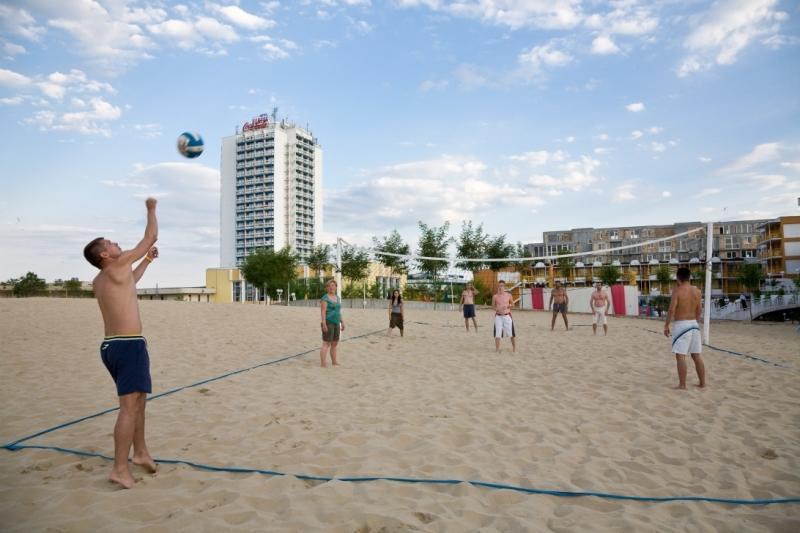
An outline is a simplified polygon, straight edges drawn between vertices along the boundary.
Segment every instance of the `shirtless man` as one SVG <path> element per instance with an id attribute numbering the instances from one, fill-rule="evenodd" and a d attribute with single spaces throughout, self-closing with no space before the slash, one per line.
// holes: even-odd
<path id="1" fill-rule="evenodd" d="M 102 237 L 96 238 L 85 246 L 84 255 L 88 262 L 101 270 L 92 283 L 104 322 L 105 338 L 100 347 L 101 358 L 116 385 L 119 402 L 119 411 L 114 430 L 114 462 L 109 479 L 125 488 L 132 488 L 135 482 L 128 465 L 129 451 L 133 444 L 133 463 L 153 474 L 157 469 L 145 443 L 145 416 L 146 394 L 152 392 L 147 345 L 142 333 L 142 325 L 139 312 L 136 285 L 149 265 L 158 255 L 158 250 L 153 246 L 157 240 L 156 199 L 148 198 L 145 203 L 147 208 L 147 223 L 143 239 L 131 250 L 122 251 L 118 244 Z M 134 269 L 133 263 L 143 258 Z"/>
<path id="2" fill-rule="evenodd" d="M 467 332 L 469 332 L 469 319 L 472 319 L 475 331 L 477 332 L 478 327 L 476 322 L 476 318 L 474 298 L 477 293 L 473 285 L 470 281 L 461 295 L 460 307 L 463 311 L 463 315 Z"/>
<path id="3" fill-rule="evenodd" d="M 604 334 L 607 335 L 607 316 L 610 305 L 610 301 L 606 293 L 603 289 L 602 284 L 598 283 L 595 285 L 596 289 L 592 294 L 590 300 L 590 307 L 593 313 L 593 334 L 596 335 L 597 325 L 600 324 L 603 326 Z"/>
<path id="4" fill-rule="evenodd" d="M 670 323 L 672 322 L 674 329 L 672 333 L 672 351 L 676 356 L 679 384 L 678 389 L 686 389 L 687 366 L 686 359 L 686 353 L 691 354 L 699 380 L 699 387 L 705 387 L 705 370 L 701 352 L 702 339 L 698 323 L 701 315 L 701 294 L 699 289 L 690 284 L 691 272 L 687 267 L 682 267 L 677 270 L 677 277 L 679 284 L 673 291 L 670 305 L 664 328 L 664 336 L 670 336 Z"/>
<path id="5" fill-rule="evenodd" d="M 556 282 L 555 287 L 551 292 L 551 296 L 549 306 L 552 310 L 551 331 L 553 331 L 556 319 L 559 312 L 561 313 L 567 330 L 569 330 L 567 311 L 569 300 L 566 290 L 561 284 L 560 282 Z"/>
<path id="6" fill-rule="evenodd" d="M 512 347 L 512 352 L 516 352 L 515 334 L 511 312 L 511 308 L 513 304 L 511 293 L 506 292 L 505 286 L 505 282 L 501 280 L 498 284 L 497 292 L 492 299 L 492 307 L 495 312 L 494 329 L 496 352 L 500 353 L 500 346 L 503 333 L 511 339 Z"/>

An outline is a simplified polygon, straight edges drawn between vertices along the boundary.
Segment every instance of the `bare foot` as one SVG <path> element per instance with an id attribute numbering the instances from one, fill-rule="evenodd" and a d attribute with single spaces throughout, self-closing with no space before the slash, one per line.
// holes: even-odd
<path id="1" fill-rule="evenodd" d="M 158 467 L 154 460 L 147 454 L 139 457 L 133 456 L 132 463 L 145 469 L 148 473 L 152 474 L 156 473 Z"/>
<path id="2" fill-rule="evenodd" d="M 702 384 L 700 384 L 694 385 L 698 388 L 704 388 L 707 386 L 704 383 Z"/>
<path id="3" fill-rule="evenodd" d="M 110 481 L 119 485 L 123 488 L 128 489 L 132 488 L 135 484 L 135 480 L 130 473 L 127 466 L 121 471 L 116 468 L 112 468 L 111 474 L 109 476 L 109 481 Z"/>
<path id="4" fill-rule="evenodd" d="M 674 387 L 673 388 L 673 389 L 678 390 L 686 390 L 686 386 L 684 385 L 679 385 Z"/>
<path id="5" fill-rule="evenodd" d="M 321 367 L 323 368 L 327 368 L 327 364 L 323 362 L 322 364 L 321 362 Z"/>
<path id="6" fill-rule="evenodd" d="M 339 366 L 339 363 L 334 361 L 332 364 L 332 366 Z"/>

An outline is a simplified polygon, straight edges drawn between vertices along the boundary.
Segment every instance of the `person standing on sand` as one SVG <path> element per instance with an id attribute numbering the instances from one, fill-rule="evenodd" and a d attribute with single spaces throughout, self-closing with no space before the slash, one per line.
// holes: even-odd
<path id="1" fill-rule="evenodd" d="M 511 339 L 512 347 L 512 352 L 516 352 L 515 332 L 511 312 L 511 308 L 513 304 L 512 295 L 505 290 L 505 281 L 499 280 L 497 292 L 493 297 L 492 302 L 492 307 L 495 311 L 494 330 L 496 352 L 500 353 L 500 349 L 501 339 L 504 333 Z"/>
<path id="2" fill-rule="evenodd" d="M 466 329 L 469 333 L 469 320 L 471 317 L 476 333 L 478 328 L 476 321 L 475 302 L 475 296 L 477 292 L 474 288 L 473 283 L 469 282 L 466 287 L 461 296 L 460 306 L 463 311 L 463 315 Z"/>
<path id="3" fill-rule="evenodd" d="M 670 323 L 672 322 L 674 329 L 672 333 L 672 351 L 676 357 L 679 382 L 678 389 L 686 389 L 687 366 L 686 359 L 686 353 L 691 354 L 699 380 L 698 386 L 702 388 L 706 386 L 704 362 L 701 356 L 702 339 L 698 323 L 701 315 L 701 294 L 699 289 L 690 284 L 691 272 L 687 267 L 682 267 L 677 270 L 678 285 L 673 291 L 664 329 L 664 336 L 670 336 Z"/>
<path id="4" fill-rule="evenodd" d="M 133 464 L 140 466 L 150 473 L 155 473 L 157 467 L 149 452 L 145 440 L 145 420 L 146 394 L 152 392 L 149 357 L 146 340 L 142 335 L 142 327 L 136 290 L 136 285 L 151 262 L 158 257 L 158 250 L 154 245 L 157 240 L 156 198 L 148 198 L 145 202 L 147 210 L 147 222 L 143 239 L 131 250 L 123 251 L 118 244 L 100 236 L 84 247 L 84 256 L 88 262 L 101 270 L 93 281 L 93 289 L 99 305 L 104 324 L 104 339 L 100 347 L 101 358 L 116 385 L 119 402 L 119 410 L 114 429 L 114 461 L 109 480 L 127 489 L 132 488 L 135 483 L 128 464 L 130 450 L 133 445 Z M 134 269 L 133 263 L 143 258 Z"/>
<path id="5" fill-rule="evenodd" d="M 389 311 L 390 317 L 389 328 L 387 332 L 387 336 L 391 336 L 392 330 L 395 327 L 399 328 L 401 336 L 402 338 L 404 335 L 404 309 L 402 297 L 400 294 L 399 290 L 395 289 L 392 293 L 389 305 Z"/>
<path id="6" fill-rule="evenodd" d="M 341 314 L 341 303 L 337 295 L 337 282 L 332 279 L 326 285 L 327 291 L 320 301 L 321 311 L 322 346 L 320 352 L 321 367 L 327 367 L 326 361 L 329 348 L 332 365 L 338 366 L 337 357 L 337 347 L 340 337 L 340 331 L 344 331 L 345 327 Z"/>
<path id="7" fill-rule="evenodd" d="M 603 289 L 601 283 L 595 284 L 596 290 L 592 294 L 590 298 L 590 307 L 593 313 L 593 334 L 596 335 L 597 325 L 600 324 L 603 326 L 604 334 L 607 335 L 607 316 L 610 305 L 610 301 L 606 293 Z"/>
<path id="8" fill-rule="evenodd" d="M 549 306 L 552 310 L 551 331 L 554 331 L 554 326 L 558 313 L 561 312 L 567 331 L 569 328 L 567 314 L 569 299 L 565 288 L 561 284 L 560 282 L 556 282 L 555 287 L 551 293 Z"/>

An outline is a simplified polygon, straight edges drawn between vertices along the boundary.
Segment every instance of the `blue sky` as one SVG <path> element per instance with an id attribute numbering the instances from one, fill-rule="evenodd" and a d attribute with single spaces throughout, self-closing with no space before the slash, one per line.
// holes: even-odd
<path id="1" fill-rule="evenodd" d="M 205 268 L 219 264 L 218 191 L 220 140 L 252 117 L 279 107 L 279 115 L 309 126 L 324 148 L 325 212 L 323 241 L 332 242 L 337 235 L 362 245 L 396 228 L 415 246 L 418 219 L 434 225 L 449 219 L 455 236 L 463 219 L 482 222 L 490 234 L 505 233 L 511 241 L 539 241 L 542 231 L 580 227 L 759 218 L 798 213 L 800 185 L 800 4 L 783 0 L 659 1 L 526 0 L 400 0 L 374 3 L 367 0 L 182 2 L 106 0 L 0 2 L 0 184 L 0 278 L 18 277 L 31 269 L 45 278 L 93 277 L 95 271 L 81 258 L 83 243 L 100 234 L 131 247 L 143 233 L 145 196 L 159 197 L 161 258 L 141 285 L 202 285 Z M 175 139 L 185 129 L 203 134 L 206 153 L 191 162 L 176 154 Z"/>

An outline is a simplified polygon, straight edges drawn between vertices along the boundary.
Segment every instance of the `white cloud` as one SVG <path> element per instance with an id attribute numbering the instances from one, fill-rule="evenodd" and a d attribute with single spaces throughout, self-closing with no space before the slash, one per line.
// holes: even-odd
<path id="1" fill-rule="evenodd" d="M 14 71 L 0 68 L 0 86 L 12 87 L 13 88 L 23 87 L 31 83 L 31 79 L 24 75 Z"/>
<path id="2" fill-rule="evenodd" d="M 709 157 L 705 156 L 699 156 L 698 159 L 700 162 L 705 163 L 709 163 L 713 160 Z"/>
<path id="3" fill-rule="evenodd" d="M 580 0 L 478 0 L 474 2 L 458 1 L 447 3 L 437 0 L 396 0 L 396 4 L 401 7 L 416 7 L 423 6 L 436 11 L 441 11 L 455 15 L 479 20 L 488 24 L 504 26 L 514 30 L 526 27 L 548 29 L 568 29 L 577 26 L 582 20 Z"/>
<path id="4" fill-rule="evenodd" d="M 228 5 L 230 6 L 219 7 L 218 10 L 228 21 L 238 26 L 251 30 L 257 30 L 269 28 L 275 26 L 275 22 L 271 20 L 250 13 L 235 5 Z"/>
<path id="5" fill-rule="evenodd" d="M 788 183 L 786 176 L 778 174 L 759 174 L 751 178 L 752 182 L 761 190 L 766 190 L 780 187 L 784 188 Z"/>
<path id="6" fill-rule="evenodd" d="M 13 43 L 7 42 L 3 46 L 3 51 L 7 57 L 12 58 L 17 55 L 25 54 L 27 51 L 24 46 Z"/>
<path id="7" fill-rule="evenodd" d="M 781 145 L 777 142 L 758 144 L 752 151 L 739 158 L 722 170 L 723 173 L 735 173 L 745 171 L 757 165 L 777 160 L 780 156 Z"/>
<path id="8" fill-rule="evenodd" d="M 282 48 L 272 43 L 265 43 L 262 48 L 266 54 L 267 59 L 285 59 L 289 57 L 289 53 Z"/>
<path id="9" fill-rule="evenodd" d="M 650 149 L 653 151 L 658 153 L 662 153 L 666 151 L 666 147 L 667 146 L 662 143 L 658 142 L 651 142 L 650 145 Z"/>
<path id="10" fill-rule="evenodd" d="M 709 196 L 719 194 L 723 190 L 720 188 L 704 188 L 698 193 L 693 196 L 697 199 Z"/>
<path id="11" fill-rule="evenodd" d="M 424 80 L 419 86 L 417 90 L 421 93 L 424 93 L 432 91 L 440 91 L 445 89 L 448 85 L 448 80 Z"/>
<path id="12" fill-rule="evenodd" d="M 619 203 L 623 202 L 632 201 L 637 198 L 633 192 L 633 185 L 628 184 L 617 187 L 613 196 L 611 200 L 615 203 Z"/>
<path id="13" fill-rule="evenodd" d="M 565 139 L 567 143 L 571 143 L 575 142 L 576 138 L 573 136 L 569 136 Z"/>
<path id="14" fill-rule="evenodd" d="M 636 113 L 642 112 L 645 108 L 645 105 L 641 102 L 637 102 L 626 105 L 625 107 L 628 111 Z"/>
<path id="15" fill-rule="evenodd" d="M 800 161 L 788 161 L 784 162 L 781 162 L 780 166 L 796 173 L 800 173 Z"/>
<path id="16" fill-rule="evenodd" d="M 596 13 L 586 17 L 584 24 L 589 28 L 601 31 L 607 34 L 616 34 L 632 36 L 643 36 L 654 32 L 659 26 L 659 19 L 652 15 L 648 7 L 637 5 L 636 1 L 625 0 L 616 2 L 610 2 L 614 9 L 605 14 Z"/>
<path id="17" fill-rule="evenodd" d="M 631 132 L 631 138 L 635 140 L 640 138 L 644 135 L 643 134 L 640 130 L 635 130 Z"/>
<path id="18" fill-rule="evenodd" d="M 591 53 L 598 55 L 607 55 L 619 53 L 620 49 L 608 35 L 598 35 L 592 42 Z"/>
<path id="19" fill-rule="evenodd" d="M 109 136 L 108 123 L 119 119 L 122 113 L 120 108 L 109 103 L 101 97 L 93 97 L 87 102 L 80 101 L 76 102 L 78 110 L 73 110 L 59 114 L 51 110 L 40 111 L 23 121 L 24 124 L 35 126 L 44 131 L 73 131 L 87 135 L 96 135 Z"/>
<path id="20" fill-rule="evenodd" d="M 722 0 L 715 3 L 704 15 L 701 22 L 684 41 L 684 47 L 688 52 L 676 68 L 678 76 L 683 77 L 710 69 L 713 65 L 730 65 L 736 62 L 740 53 L 756 38 L 778 34 L 781 22 L 788 18 L 788 14 L 776 10 L 778 0 Z"/>
<path id="21" fill-rule="evenodd" d="M 45 32 L 45 28 L 37 25 L 33 16 L 25 9 L 9 6 L 11 5 L 0 4 L 0 28 L 6 33 L 17 35 L 34 42 L 38 41 Z"/>
<path id="22" fill-rule="evenodd" d="M 575 160 L 569 161 L 556 165 L 551 173 L 547 174 L 538 174 L 531 176 L 528 180 L 530 184 L 535 187 L 559 190 L 569 190 L 577 192 L 597 182 L 599 179 L 595 174 L 595 170 L 599 167 L 600 162 L 592 157 L 584 155 L 580 160 Z"/>
<path id="23" fill-rule="evenodd" d="M 16 97 L 0 98 L 0 104 L 5 105 L 18 105 L 22 103 L 24 99 L 20 96 L 14 96 Z"/>
<path id="24" fill-rule="evenodd" d="M 648 130 L 647 131 L 653 135 L 656 135 L 663 131 L 663 129 L 662 127 L 655 126 L 648 128 Z"/>
<path id="25" fill-rule="evenodd" d="M 670 198 L 672 195 L 673 194 L 669 191 L 662 191 L 661 196 L 664 198 Z"/>
<path id="26" fill-rule="evenodd" d="M 558 150 L 554 152 L 549 152 L 545 150 L 541 150 L 539 151 L 533 151 L 522 153 L 524 154 L 510 156 L 510 160 L 524 162 L 531 166 L 540 166 L 552 163 L 559 163 L 565 161 L 569 157 L 567 153 L 561 150 Z"/>

